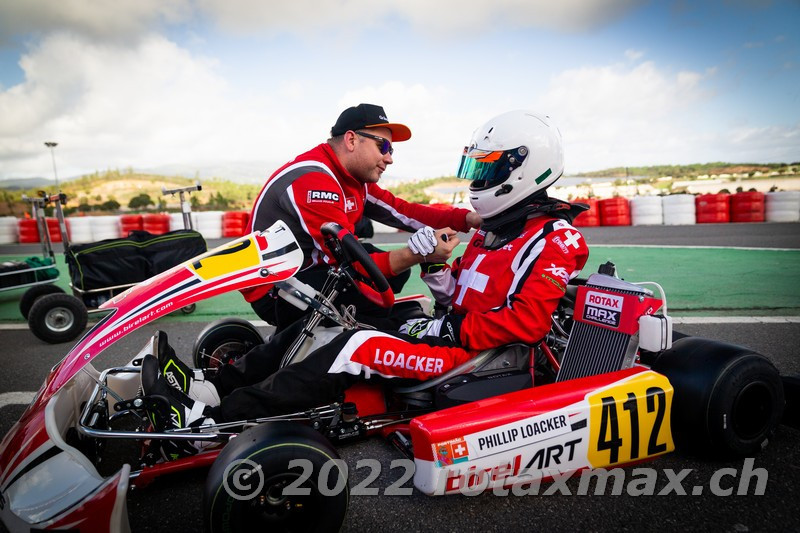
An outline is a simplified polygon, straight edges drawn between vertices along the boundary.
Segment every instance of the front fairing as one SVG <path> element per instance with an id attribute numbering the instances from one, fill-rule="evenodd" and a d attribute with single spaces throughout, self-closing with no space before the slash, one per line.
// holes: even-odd
<path id="1" fill-rule="evenodd" d="M 273 284 L 293 276 L 302 264 L 303 254 L 293 235 L 283 222 L 279 221 L 263 232 L 255 232 L 180 264 L 133 287 L 103 304 L 101 308 L 111 312 L 90 330 L 55 368 L 39 396 L 47 397 L 60 388 L 100 353 L 133 330 L 183 307 L 228 292 L 266 284 Z"/>
<path id="2" fill-rule="evenodd" d="M 27 501 L 36 493 L 39 481 L 46 481 L 49 476 L 66 476 L 79 485 L 59 486 L 58 494 L 87 494 L 102 481 L 89 461 L 76 450 L 64 442 L 65 424 L 74 425 L 80 405 L 97 375 L 91 363 L 100 353 L 137 328 L 183 307 L 230 291 L 280 282 L 294 275 L 302 265 L 303 255 L 296 240 L 285 224 L 279 221 L 267 230 L 252 233 L 176 266 L 141 283 L 120 294 L 101 307 L 110 313 L 93 326 L 53 369 L 34 399 L 0 444 L 0 510 L 6 513 Z M 48 513 L 53 514 L 75 503 L 64 500 L 63 505 L 54 501 Z M 44 517 L 31 511 L 26 521 Z"/>

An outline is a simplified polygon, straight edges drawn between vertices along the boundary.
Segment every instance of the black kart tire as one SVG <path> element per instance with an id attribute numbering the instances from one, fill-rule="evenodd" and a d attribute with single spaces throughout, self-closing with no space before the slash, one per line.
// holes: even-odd
<path id="1" fill-rule="evenodd" d="M 794 375 L 792 376 L 782 376 L 783 387 L 786 401 L 782 424 L 799 429 L 800 429 L 800 375 Z"/>
<path id="2" fill-rule="evenodd" d="M 237 357 L 243 355 L 256 345 L 263 344 L 264 340 L 261 334 L 249 321 L 239 318 L 224 318 L 211 323 L 202 330 L 195 342 L 192 350 L 194 366 L 201 369 L 215 371 L 220 365 L 229 363 L 230 357 Z"/>
<path id="3" fill-rule="evenodd" d="M 329 442 L 318 432 L 302 424 L 283 421 L 266 423 L 247 430 L 227 444 L 210 469 L 205 486 L 203 500 L 204 524 L 206 532 L 241 531 L 334 532 L 340 529 L 346 515 L 349 501 L 349 489 L 347 483 L 347 468 Z M 294 460 L 299 460 L 290 469 L 289 464 Z"/>
<path id="4" fill-rule="evenodd" d="M 751 456 L 762 448 L 780 423 L 784 407 L 784 392 L 780 376 L 774 365 L 766 358 L 743 347 L 695 337 L 684 337 L 674 342 L 672 348 L 659 355 L 653 363 L 652 369 L 667 376 L 674 389 L 671 419 L 673 437 L 678 450 L 718 458 Z"/>
<path id="5" fill-rule="evenodd" d="M 48 343 L 53 344 L 67 342 L 75 339 L 82 333 L 88 323 L 88 311 L 80 299 L 64 293 L 55 293 L 40 297 L 33 304 L 28 315 L 28 324 L 30 329 L 36 337 Z"/>
<path id="6" fill-rule="evenodd" d="M 26 290 L 20 299 L 19 306 L 20 311 L 23 317 L 27 320 L 30 309 L 36 300 L 41 297 L 49 294 L 60 293 L 64 293 L 63 289 L 53 284 L 46 284 L 42 285 L 35 285 Z"/>

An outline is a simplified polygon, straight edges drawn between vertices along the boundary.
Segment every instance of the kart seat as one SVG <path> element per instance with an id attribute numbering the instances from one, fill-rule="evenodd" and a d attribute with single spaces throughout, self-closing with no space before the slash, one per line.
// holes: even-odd
<path id="1" fill-rule="evenodd" d="M 401 394 L 410 394 L 434 389 L 443 383 L 457 376 L 471 373 L 496 370 L 518 369 L 528 364 L 531 347 L 520 343 L 516 343 L 482 351 L 473 358 L 434 378 L 414 385 L 394 388 L 395 392 Z"/>

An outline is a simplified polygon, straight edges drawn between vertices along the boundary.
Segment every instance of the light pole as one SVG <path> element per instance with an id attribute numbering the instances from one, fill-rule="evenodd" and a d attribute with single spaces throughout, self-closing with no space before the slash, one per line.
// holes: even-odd
<path id="1" fill-rule="evenodd" d="M 49 148 L 51 152 L 51 154 L 53 165 L 55 180 L 56 192 L 60 191 L 59 186 L 57 173 L 56 168 L 56 164 L 54 156 L 54 148 L 59 144 L 56 142 L 44 142 L 45 146 Z"/>

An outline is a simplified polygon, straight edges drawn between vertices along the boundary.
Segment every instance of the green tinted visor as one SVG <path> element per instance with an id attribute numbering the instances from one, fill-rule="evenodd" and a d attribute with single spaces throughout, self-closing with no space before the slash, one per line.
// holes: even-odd
<path id="1" fill-rule="evenodd" d="M 511 150 L 499 151 L 487 151 L 474 148 L 465 147 L 457 174 L 457 178 L 486 182 L 483 186 L 488 187 L 504 182 L 510 176 L 511 172 L 520 166 L 529 152 L 526 147 L 522 146 Z"/>

